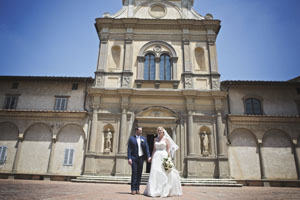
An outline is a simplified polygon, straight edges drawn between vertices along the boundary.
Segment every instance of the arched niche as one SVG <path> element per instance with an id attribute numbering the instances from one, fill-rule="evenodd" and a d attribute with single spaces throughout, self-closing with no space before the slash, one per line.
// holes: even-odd
<path id="1" fill-rule="evenodd" d="M 230 171 L 231 176 L 237 179 L 261 179 L 259 156 L 257 138 L 254 133 L 247 129 L 240 128 L 232 131 L 229 137 L 230 143 L 228 150 L 229 161 Z"/>
<path id="2" fill-rule="evenodd" d="M 200 151 L 202 156 L 208 156 L 212 154 L 212 141 L 211 130 L 210 128 L 206 126 L 202 126 L 200 129 L 199 133 L 200 141 Z"/>
<path id="3" fill-rule="evenodd" d="M 206 67 L 205 66 L 205 52 L 203 48 L 199 47 L 197 47 L 196 49 L 195 47 L 194 53 L 196 64 L 195 66 L 197 71 L 198 70 L 204 71 Z"/>
<path id="4" fill-rule="evenodd" d="M 112 60 L 110 68 L 115 68 L 119 69 L 120 68 L 121 54 L 121 50 L 120 46 L 112 46 L 111 51 Z"/>
<path id="5" fill-rule="evenodd" d="M 262 142 L 262 157 L 264 165 L 265 171 L 265 175 L 267 179 L 297 179 L 296 165 L 292 149 L 292 141 L 290 137 L 287 133 L 282 130 L 276 129 L 271 129 L 264 134 Z"/>
<path id="6" fill-rule="evenodd" d="M 103 152 L 107 154 L 112 153 L 114 148 L 113 149 L 114 145 L 113 147 L 114 139 L 114 135 L 115 131 L 114 126 L 110 124 L 106 124 L 103 128 L 103 135 L 102 133 L 103 137 Z"/>

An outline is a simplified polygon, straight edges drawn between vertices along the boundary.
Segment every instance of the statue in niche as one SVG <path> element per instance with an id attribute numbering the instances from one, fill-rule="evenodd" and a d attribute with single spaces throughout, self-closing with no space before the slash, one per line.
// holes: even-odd
<path id="1" fill-rule="evenodd" d="M 208 135 L 205 130 L 202 134 L 202 152 L 203 156 L 208 156 L 209 154 L 209 140 Z"/>
<path id="2" fill-rule="evenodd" d="M 110 129 L 108 128 L 105 135 L 105 143 L 104 147 L 105 145 L 104 151 L 105 153 L 109 153 L 112 152 L 112 140 L 111 142 L 112 138 L 112 134 Z"/>
<path id="3" fill-rule="evenodd" d="M 99 75 L 96 79 L 96 86 L 101 86 L 101 79 L 102 79 Z"/>

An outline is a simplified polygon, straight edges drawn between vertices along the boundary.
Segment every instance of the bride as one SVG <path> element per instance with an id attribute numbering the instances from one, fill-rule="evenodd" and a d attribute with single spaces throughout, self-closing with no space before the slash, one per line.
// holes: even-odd
<path id="1" fill-rule="evenodd" d="M 170 171 L 166 172 L 163 166 L 163 159 L 171 156 L 173 157 L 176 150 L 179 148 L 168 134 L 166 130 L 162 127 L 158 127 L 157 130 L 158 136 L 155 140 L 154 149 L 153 148 L 152 158 L 151 169 L 148 182 L 145 190 L 143 195 L 154 197 L 158 197 L 177 196 L 182 195 L 182 190 L 181 186 L 180 177 L 178 171 L 173 167 Z"/>

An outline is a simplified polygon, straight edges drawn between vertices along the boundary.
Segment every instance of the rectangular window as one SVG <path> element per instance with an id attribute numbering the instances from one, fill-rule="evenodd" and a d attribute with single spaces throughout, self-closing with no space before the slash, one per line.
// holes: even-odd
<path id="1" fill-rule="evenodd" d="M 12 85 L 12 89 L 18 89 L 19 83 L 18 82 L 14 82 Z"/>
<path id="2" fill-rule="evenodd" d="M 73 83 L 72 86 L 72 90 L 78 90 L 78 83 Z"/>
<path id="3" fill-rule="evenodd" d="M 17 105 L 18 97 L 20 96 L 14 95 L 7 95 L 5 99 L 5 103 L 3 108 L 6 109 L 16 109 Z"/>
<path id="4" fill-rule="evenodd" d="M 55 108 L 53 109 L 58 110 L 65 110 L 67 109 L 68 97 L 56 97 L 55 102 Z"/>
<path id="5" fill-rule="evenodd" d="M 74 154 L 74 149 L 67 149 L 69 148 L 65 149 L 64 154 L 64 158 L 63 165 L 66 166 L 73 166 Z"/>
<path id="6" fill-rule="evenodd" d="M 7 148 L 6 146 L 0 146 L 0 165 L 4 165 L 6 160 L 6 156 Z"/>

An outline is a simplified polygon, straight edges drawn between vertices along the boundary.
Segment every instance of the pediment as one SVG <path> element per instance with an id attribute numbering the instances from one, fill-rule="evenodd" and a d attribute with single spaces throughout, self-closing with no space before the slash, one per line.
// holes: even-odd
<path id="1" fill-rule="evenodd" d="M 156 119 L 160 118 L 169 119 L 178 119 L 177 115 L 175 113 L 168 109 L 163 107 L 150 107 L 146 109 L 141 111 L 141 112 L 137 114 L 137 118 L 146 118 L 150 119 L 152 118 Z"/>

